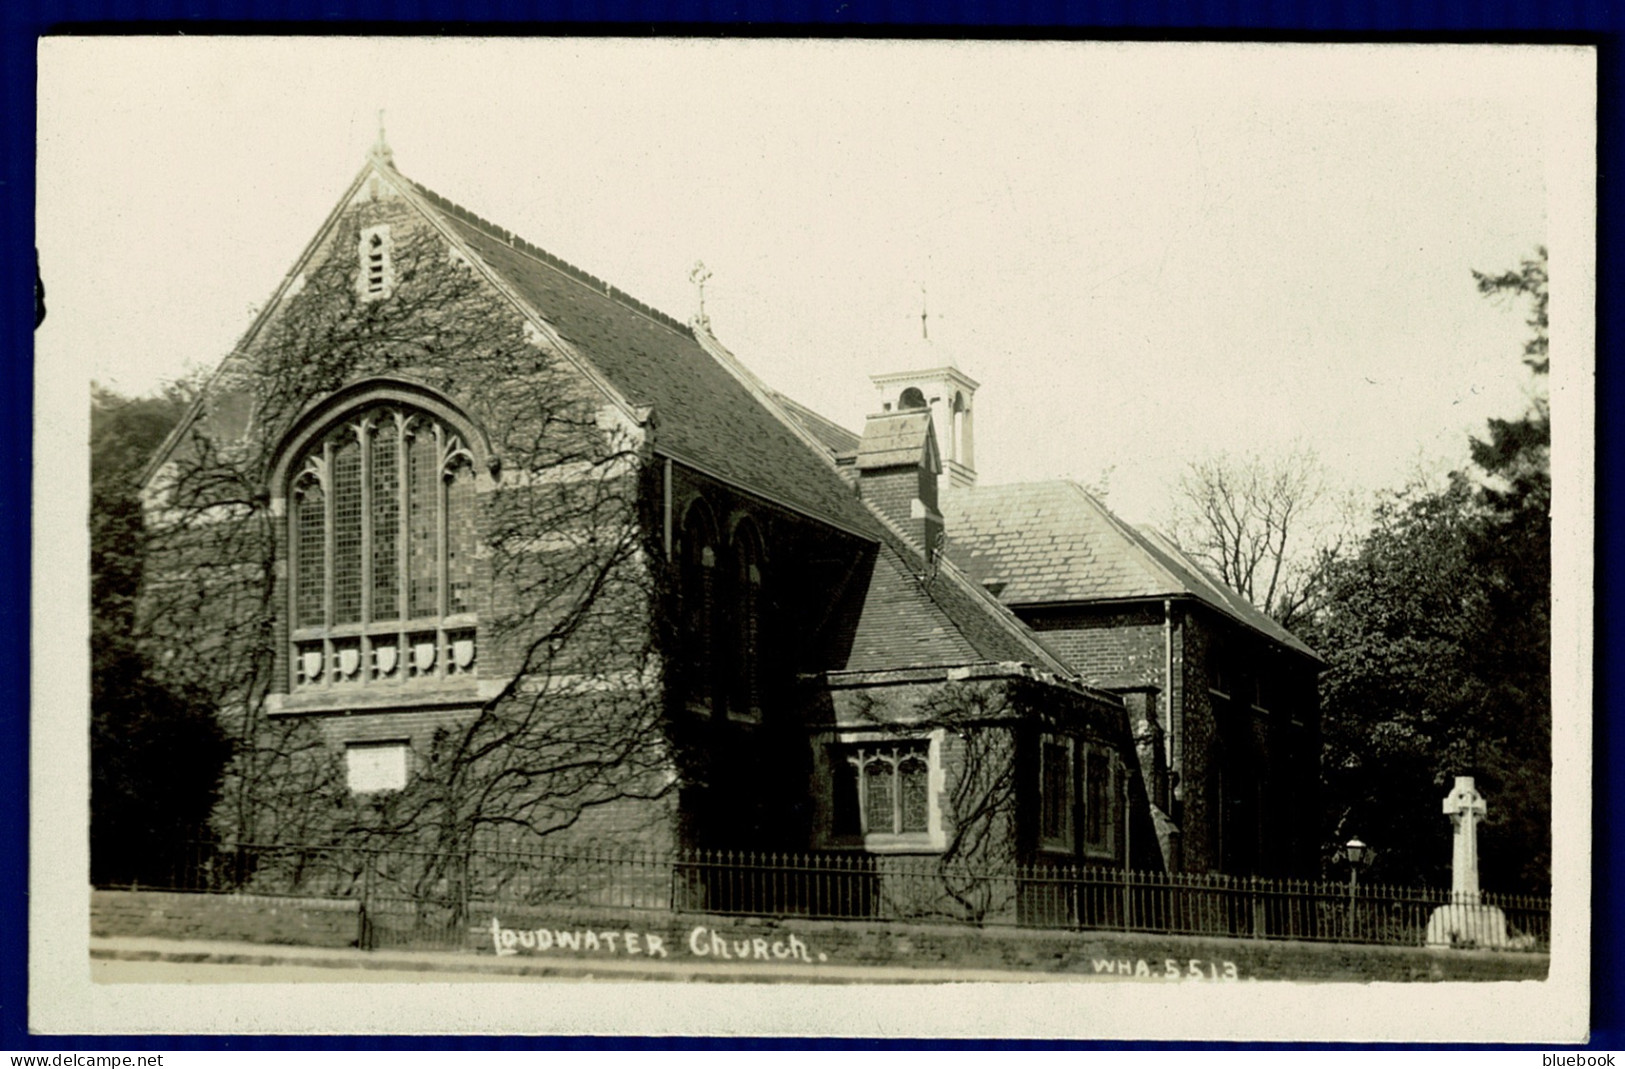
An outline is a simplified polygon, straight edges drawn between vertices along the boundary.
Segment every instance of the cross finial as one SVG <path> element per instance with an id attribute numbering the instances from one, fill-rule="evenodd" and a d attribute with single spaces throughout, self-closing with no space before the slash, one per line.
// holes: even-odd
<path id="1" fill-rule="evenodd" d="M 1443 812 L 1458 823 L 1464 819 L 1472 820 L 1483 817 L 1487 809 L 1484 800 L 1476 790 L 1473 777 L 1457 776 L 1452 790 L 1443 801 Z"/>
<path id="2" fill-rule="evenodd" d="M 926 285 L 922 282 L 920 285 L 921 295 L 920 311 L 918 315 L 922 340 L 929 343 L 930 339 L 929 332 L 929 323 L 930 315 L 928 303 L 928 294 Z"/>
<path id="3" fill-rule="evenodd" d="M 694 321 L 696 326 L 709 331 L 710 326 L 704 303 L 704 290 L 705 284 L 712 276 L 711 272 L 701 260 L 696 262 L 689 275 L 689 280 L 696 288 L 697 294 L 698 310 Z"/>
<path id="4" fill-rule="evenodd" d="M 393 164 L 392 152 L 387 143 L 385 135 L 384 109 L 378 109 L 378 132 L 377 141 L 373 149 L 373 156 L 381 162 Z"/>

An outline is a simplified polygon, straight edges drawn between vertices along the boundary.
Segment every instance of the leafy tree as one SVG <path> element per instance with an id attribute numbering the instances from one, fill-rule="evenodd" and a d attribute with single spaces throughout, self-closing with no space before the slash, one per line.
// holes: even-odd
<path id="1" fill-rule="evenodd" d="M 1516 270 L 1496 275 L 1475 274 L 1480 292 L 1502 301 L 1526 303 L 1530 310 L 1524 360 L 1534 377 L 1530 407 L 1516 420 L 1490 419 L 1487 437 L 1471 442 L 1472 460 L 1482 474 L 1477 487 L 1478 523 L 1472 527 L 1467 552 L 1484 586 L 1478 633 L 1468 652 L 1481 689 L 1472 695 L 1487 723 L 1491 745 L 1482 745 L 1474 757 L 1484 794 L 1500 804 L 1485 827 L 1481 848 L 1487 873 L 1509 867 L 1508 878 L 1528 887 L 1549 884 L 1550 846 L 1551 698 L 1550 601 L 1551 521 L 1550 417 L 1546 381 L 1549 372 L 1547 254 L 1542 246 Z"/>
<path id="2" fill-rule="evenodd" d="M 1455 775 L 1473 775 L 1490 808 L 1480 839 L 1481 877 L 1491 889 L 1545 891 L 1550 881 L 1550 520 L 1549 415 L 1543 388 L 1547 369 L 1545 252 L 1541 250 L 1514 272 L 1475 275 L 1484 294 L 1527 299 L 1533 307 L 1524 358 L 1535 379 L 1531 407 L 1518 419 L 1489 421 L 1488 437 L 1470 442 L 1474 469 L 1452 474 L 1444 487 L 1413 486 L 1393 495 L 1376 509 L 1373 529 L 1357 552 L 1338 561 L 1329 570 L 1325 606 L 1307 636 L 1331 662 L 1322 681 L 1325 780 L 1328 805 L 1327 850 L 1354 833 L 1378 846 L 1382 878 L 1438 884 L 1449 881 L 1449 825 L 1437 807 Z"/>
<path id="3" fill-rule="evenodd" d="M 136 608 L 142 584 L 146 532 L 136 482 L 144 463 L 185 410 L 185 391 L 176 388 L 156 398 L 130 399 L 93 385 L 91 472 L 92 669 L 91 736 L 92 771 L 91 812 L 92 878 L 97 883 L 163 882 L 172 875 L 188 836 L 203 828 L 217 797 L 220 774 L 229 749 L 210 710 L 194 693 L 166 686 L 154 677 L 138 634 Z"/>

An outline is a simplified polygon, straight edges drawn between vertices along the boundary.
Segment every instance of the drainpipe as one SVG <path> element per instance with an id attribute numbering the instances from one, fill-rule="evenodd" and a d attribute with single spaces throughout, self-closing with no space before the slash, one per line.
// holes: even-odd
<path id="1" fill-rule="evenodd" d="M 1182 796 L 1182 783 L 1179 778 L 1180 771 L 1175 765 L 1174 753 L 1183 756 L 1180 746 L 1180 730 L 1182 726 L 1175 717 L 1174 703 L 1172 635 L 1173 628 L 1172 599 L 1164 599 L 1163 637 L 1164 641 L 1164 682 L 1167 752 L 1165 756 L 1169 778 L 1167 803 L 1169 816 L 1173 816 L 1175 795 Z"/>
<path id="2" fill-rule="evenodd" d="M 1124 766 L 1122 780 L 1123 846 L 1123 868 L 1130 871 L 1133 867 L 1132 858 L 1132 831 L 1133 813 L 1131 785 L 1132 781 L 1129 768 Z"/>
<path id="3" fill-rule="evenodd" d="M 672 478 L 672 461 L 669 457 L 664 461 L 663 484 L 663 528 L 664 548 L 667 560 L 671 561 L 673 550 Z"/>
<path id="4" fill-rule="evenodd" d="M 1122 862 L 1124 900 L 1123 913 L 1126 927 L 1132 929 L 1136 920 L 1134 915 L 1132 837 L 1133 808 L 1131 802 L 1131 783 L 1128 770 L 1125 766 L 1122 778 L 1123 864 Z M 1136 757 L 1135 765 L 1139 765 Z"/>

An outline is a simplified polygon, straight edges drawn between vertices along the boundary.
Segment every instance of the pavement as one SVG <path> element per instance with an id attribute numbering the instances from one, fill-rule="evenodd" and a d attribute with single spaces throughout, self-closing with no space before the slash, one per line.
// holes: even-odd
<path id="1" fill-rule="evenodd" d="M 117 936 L 93 936 L 89 942 L 94 978 L 101 982 L 175 982 L 181 975 L 169 965 L 209 966 L 196 972 L 228 982 L 251 982 L 259 977 L 241 967 L 260 967 L 282 975 L 276 979 L 330 980 L 334 982 L 458 982 L 504 980 L 658 981 L 695 982 L 925 984 L 981 982 L 1075 982 L 1112 979 L 1071 973 L 760 962 L 716 962 L 688 959 L 601 960 L 563 957 L 498 957 L 465 950 L 370 950 Z M 156 967 L 144 970 L 132 966 L 144 962 Z M 219 966 L 239 967 L 225 972 Z"/>

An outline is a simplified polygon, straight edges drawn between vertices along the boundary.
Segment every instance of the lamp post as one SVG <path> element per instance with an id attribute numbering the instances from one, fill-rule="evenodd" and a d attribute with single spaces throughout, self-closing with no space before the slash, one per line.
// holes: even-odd
<path id="1" fill-rule="evenodd" d="M 1368 846 L 1356 837 L 1345 843 L 1344 855 L 1350 867 L 1349 884 L 1349 902 L 1347 930 L 1347 937 L 1352 941 L 1355 934 L 1355 915 L 1358 886 L 1358 873 L 1361 867 L 1369 862 L 1372 852 Z"/>

